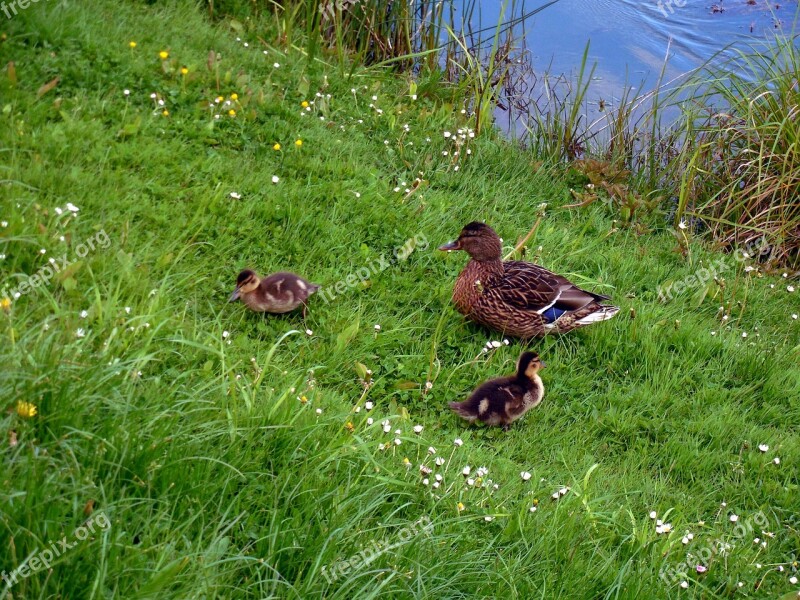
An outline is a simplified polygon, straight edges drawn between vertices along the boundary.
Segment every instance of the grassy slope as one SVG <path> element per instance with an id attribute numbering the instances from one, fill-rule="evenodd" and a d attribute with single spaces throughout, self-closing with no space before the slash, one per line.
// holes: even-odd
<path id="1" fill-rule="evenodd" d="M 550 212 L 531 247 L 541 263 L 613 298 L 623 307 L 617 319 L 568 336 L 533 343 L 548 364 L 546 401 L 509 432 L 466 428 L 444 408 L 485 378 L 512 370 L 518 344 L 480 355 L 491 334 L 465 322 L 449 305 L 449 290 L 466 257 L 435 252 L 469 220 L 485 219 L 510 241 L 530 229 L 541 201 L 556 207 L 571 201 L 564 178 L 535 168 L 532 158 L 490 137 L 472 141 L 473 155 L 454 172 L 443 132 L 461 127 L 459 108 L 442 104 L 423 80 L 415 103 L 403 78 L 358 72 L 349 82 L 332 67 L 257 41 L 276 37 L 260 26 L 240 34 L 208 23 L 192 9 L 105 1 L 91 5 L 40 3 L 4 25 L 10 38 L 0 45 L 0 64 L 16 61 L 17 86 L 2 77 L 1 185 L 0 274 L 8 287 L 103 228 L 111 240 L 109 248 L 91 253 L 71 273 L 75 288 L 57 277 L 0 314 L 3 413 L 0 506 L 0 568 L 8 570 L 82 524 L 90 500 L 111 519 L 111 527 L 11 588 L 12 597 L 370 597 L 595 597 L 768 596 L 791 590 L 789 560 L 798 547 L 800 434 L 797 300 L 780 277 L 745 276 L 730 256 L 725 276 L 739 301 L 726 328 L 716 318 L 719 299 L 696 305 L 690 292 L 665 305 L 656 300 L 657 286 L 695 272 L 700 261 L 720 259 L 693 243 L 691 265 L 679 255 L 671 235 L 616 230 L 610 207 Z M 300 314 L 264 319 L 225 302 L 239 268 L 291 269 L 329 286 L 420 234 L 430 243 L 332 301 L 312 300 L 306 336 Z M 402 529 L 423 516 L 434 526 L 330 584 L 320 570 L 374 542 L 397 543 Z M 695 533 L 688 550 L 698 556 L 716 538 L 733 543 L 729 555 L 712 557 L 708 574 L 689 573 L 687 591 L 658 579 L 658 572 L 686 559 L 683 531 Z M 438 491 L 422 485 L 418 464 L 434 465 L 428 446 L 447 459 Z M 238 116 L 213 122 L 207 102 L 236 91 Z M 485 464 L 499 489 L 466 487 L 461 470 Z M 423 171 L 426 185 L 406 200 L 392 189 Z M 205 66 L 210 48 L 222 54 L 219 90 Z M 24 420 L 12 410 L 19 399 L 36 403 L 40 415 Z M 354 363 L 371 368 L 375 382 L 365 395 Z M 656 535 L 651 509 L 673 524 L 673 534 Z M 763 538 L 758 511 L 774 536 L 764 550 L 752 537 Z M 54 213 L 69 201 L 81 208 L 77 219 Z M 58 74 L 58 88 L 37 99 L 37 89 Z M 734 511 L 749 531 L 741 538 L 727 517 Z M 153 91 L 165 98 L 169 117 L 154 111 Z M 164 73 L 156 52 L 169 48 L 171 73 Z M 387 417 L 402 434 L 383 434 L 380 422 Z M 324 94 L 303 118 L 300 102 Z M 556 503 L 549 496 L 563 485 L 572 491 Z M 174 70 L 184 63 L 191 70 L 185 79 Z M 378 450 L 397 436 L 403 444 Z"/>

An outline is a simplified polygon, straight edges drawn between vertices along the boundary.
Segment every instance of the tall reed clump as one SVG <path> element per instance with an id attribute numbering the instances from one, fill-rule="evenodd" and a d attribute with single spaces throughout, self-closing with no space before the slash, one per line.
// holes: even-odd
<path id="1" fill-rule="evenodd" d="M 676 221 L 690 217 L 702 220 L 709 228 L 713 236 L 729 247 L 765 237 L 772 250 L 771 257 L 781 264 L 796 268 L 800 262 L 800 83 L 800 51 L 792 38 L 781 38 L 768 47 L 745 52 L 738 51 L 720 67 L 706 70 L 688 84 L 693 90 L 683 118 L 684 140 L 677 163 L 683 165 L 683 172 L 675 179 L 681 183 Z"/>

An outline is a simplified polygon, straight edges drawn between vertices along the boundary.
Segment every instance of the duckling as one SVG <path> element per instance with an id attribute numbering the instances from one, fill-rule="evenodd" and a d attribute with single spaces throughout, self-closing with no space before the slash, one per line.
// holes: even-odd
<path id="1" fill-rule="evenodd" d="M 453 293 L 453 300 L 457 310 L 471 320 L 507 335 L 525 339 L 553 333 L 565 333 L 574 329 L 612 318 L 619 311 L 619 307 L 602 304 L 609 297 L 582 290 L 565 278 L 533 263 L 522 261 L 503 261 L 501 240 L 493 229 L 484 223 L 472 222 L 463 228 L 457 240 L 439 247 L 442 251 L 463 250 L 469 254 L 470 260 L 457 278 Z"/>
<path id="2" fill-rule="evenodd" d="M 476 388 L 466 401 L 449 403 L 450 408 L 460 416 L 472 423 L 478 419 L 488 425 L 502 425 L 504 430 L 508 430 L 512 422 L 540 403 L 544 396 L 544 385 L 537 371 L 546 366 L 540 359 L 537 353 L 526 351 L 521 354 L 517 362 L 516 374 L 487 381 Z"/>
<path id="3" fill-rule="evenodd" d="M 239 299 L 252 311 L 279 314 L 290 312 L 303 304 L 303 317 L 305 320 L 306 308 L 306 301 L 308 297 L 320 289 L 320 285 L 312 283 L 295 274 L 288 272 L 278 272 L 263 279 L 255 272 L 249 269 L 245 269 L 238 274 L 236 286 L 228 301 L 233 302 Z"/>

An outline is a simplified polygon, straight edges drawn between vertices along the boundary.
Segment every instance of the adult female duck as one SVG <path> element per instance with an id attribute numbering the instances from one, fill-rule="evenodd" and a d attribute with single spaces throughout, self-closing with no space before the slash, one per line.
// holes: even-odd
<path id="1" fill-rule="evenodd" d="M 473 222 L 465 226 L 456 240 L 438 248 L 444 251 L 465 250 L 471 258 L 456 281 L 453 297 L 457 310 L 475 322 L 508 335 L 521 338 L 539 337 L 551 333 L 565 333 L 574 329 L 612 318 L 620 308 L 599 303 L 610 298 L 580 289 L 565 278 L 532 263 L 520 261 L 503 261 L 501 241 L 495 231 L 485 223 Z"/>

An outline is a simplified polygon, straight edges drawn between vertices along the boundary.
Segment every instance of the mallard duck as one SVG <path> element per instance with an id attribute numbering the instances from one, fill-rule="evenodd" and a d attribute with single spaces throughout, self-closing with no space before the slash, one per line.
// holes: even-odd
<path id="1" fill-rule="evenodd" d="M 501 240 L 492 228 L 483 223 L 473 222 L 464 227 L 457 240 L 439 247 L 442 251 L 465 250 L 470 256 L 470 260 L 460 274 L 454 287 L 453 298 L 457 310 L 472 320 L 510 336 L 528 338 L 554 333 L 565 333 L 573 329 L 612 318 L 619 311 L 619 307 L 601 304 L 607 297 L 580 289 L 565 278 L 535 264 L 522 261 L 503 261 Z"/>
<path id="2" fill-rule="evenodd" d="M 523 352 L 518 359 L 515 374 L 487 381 L 474 390 L 466 401 L 449 403 L 450 408 L 460 416 L 472 423 L 477 419 L 489 425 L 502 425 L 504 430 L 508 430 L 512 422 L 540 403 L 544 395 L 544 385 L 537 371 L 546 366 L 535 352 Z"/>
<path id="3" fill-rule="evenodd" d="M 254 311 L 278 314 L 290 312 L 302 304 L 305 319 L 306 301 L 308 297 L 320 289 L 320 285 L 312 283 L 295 274 L 288 272 L 278 272 L 263 279 L 255 272 L 249 269 L 245 269 L 240 272 L 237 278 L 236 286 L 228 301 L 233 302 L 239 299 L 249 308 Z"/>

